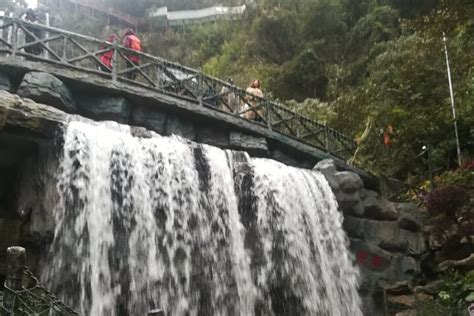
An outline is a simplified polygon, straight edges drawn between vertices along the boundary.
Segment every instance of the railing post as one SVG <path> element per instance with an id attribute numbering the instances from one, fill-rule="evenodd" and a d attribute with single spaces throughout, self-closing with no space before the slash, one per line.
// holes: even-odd
<path id="1" fill-rule="evenodd" d="M 18 43 L 18 33 L 17 35 L 18 29 L 18 25 L 16 20 L 14 20 L 12 26 L 12 35 L 11 39 L 12 43 L 12 56 L 15 57 L 16 57 L 17 53 Z"/>
<path id="2" fill-rule="evenodd" d="M 326 124 L 324 125 L 325 127 L 325 142 L 326 152 L 330 153 L 329 135 L 329 130 Z"/>
<path id="3" fill-rule="evenodd" d="M 267 100 L 265 101 L 267 106 L 266 105 L 267 115 L 267 124 L 269 129 L 272 130 L 272 103 L 269 101 Z"/>
<path id="4" fill-rule="evenodd" d="M 115 42 L 113 45 L 113 49 L 112 66 L 112 80 L 114 83 L 117 82 L 118 78 L 117 72 L 118 64 L 118 46 Z"/>
<path id="5" fill-rule="evenodd" d="M 8 290 L 9 289 L 17 291 L 22 289 L 22 280 L 26 262 L 26 250 L 21 247 L 9 247 L 7 250 L 7 276 L 5 282 L 5 289 L 3 301 L 3 308 L 8 312 L 13 312 L 15 301 L 15 294 Z"/>
<path id="6" fill-rule="evenodd" d="M 203 83 L 203 77 L 202 72 L 199 72 L 198 75 L 198 92 L 199 90 L 198 99 L 199 105 L 202 106 L 203 104 L 203 96 L 204 92 Z"/>

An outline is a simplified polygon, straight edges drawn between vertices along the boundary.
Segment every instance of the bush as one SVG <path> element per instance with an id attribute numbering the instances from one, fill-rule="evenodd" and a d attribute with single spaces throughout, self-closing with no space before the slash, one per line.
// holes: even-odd
<path id="1" fill-rule="evenodd" d="M 441 187 L 452 186 L 460 186 L 464 187 L 468 189 L 474 189 L 474 170 L 470 169 L 471 168 L 470 164 L 465 166 L 461 169 L 458 169 L 454 171 L 449 171 L 442 174 L 438 177 L 435 180 L 436 185 Z"/>
<path id="2" fill-rule="evenodd" d="M 448 186 L 435 189 L 428 194 L 427 199 L 427 208 L 429 213 L 435 215 L 441 214 L 445 214 L 449 216 L 454 216 L 457 210 L 463 206 L 468 202 L 469 198 L 469 194 L 467 189 L 463 187 L 457 186 Z"/>

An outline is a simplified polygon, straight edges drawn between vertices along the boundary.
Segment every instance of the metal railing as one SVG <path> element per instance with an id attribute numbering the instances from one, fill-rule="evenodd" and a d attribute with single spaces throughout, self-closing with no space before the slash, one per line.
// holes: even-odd
<path id="1" fill-rule="evenodd" d="M 110 43 L 86 36 L 51 27 L 29 23 L 16 19 L 0 17 L 3 23 L 0 27 L 0 52 L 7 58 L 23 58 L 33 61 L 48 63 L 97 75 L 109 79 L 114 82 L 120 82 L 149 89 L 238 117 L 263 126 L 271 130 L 322 150 L 334 156 L 344 159 L 350 158 L 355 151 L 356 145 L 351 139 L 340 132 L 314 120 L 297 113 L 280 103 L 253 95 L 238 87 L 213 77 L 206 75 L 199 71 L 155 56 L 130 50 L 116 43 Z M 109 51 L 113 56 L 110 69 L 101 61 L 100 57 Z M 138 56 L 140 60 L 139 64 L 130 63 L 129 56 Z"/>

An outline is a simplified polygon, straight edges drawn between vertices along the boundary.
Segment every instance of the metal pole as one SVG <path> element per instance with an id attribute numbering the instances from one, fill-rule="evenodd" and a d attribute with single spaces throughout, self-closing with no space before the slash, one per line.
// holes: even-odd
<path id="1" fill-rule="evenodd" d="M 463 166 L 462 165 L 462 159 L 460 145 L 458 130 L 457 121 L 453 88 L 452 82 L 450 65 L 448 52 L 447 45 L 447 39 L 444 32 L 443 33 L 443 39 L 445 51 L 447 70 L 448 79 L 450 94 L 453 117 L 455 133 L 457 150 L 458 162 L 459 167 Z"/>
<path id="2" fill-rule="evenodd" d="M 7 288 L 12 290 L 17 291 L 22 289 L 22 280 L 26 262 L 26 250 L 21 247 L 9 247 L 7 250 L 7 261 L 8 273 L 4 284 L 6 290 L 4 294 L 3 303 L 3 308 L 8 312 L 12 312 L 15 304 L 15 294 L 8 290 Z"/>

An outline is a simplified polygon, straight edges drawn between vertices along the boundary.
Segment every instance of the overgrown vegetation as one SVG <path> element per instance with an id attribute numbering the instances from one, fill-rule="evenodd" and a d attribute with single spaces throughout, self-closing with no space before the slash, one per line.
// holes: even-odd
<path id="1" fill-rule="evenodd" d="M 446 32 L 451 59 L 461 145 L 466 158 L 473 154 L 474 121 L 474 39 L 473 4 L 469 1 L 398 1 L 300 0 L 295 1 L 261 1 L 249 8 L 243 21 L 225 22 L 162 31 L 148 30 L 150 50 L 167 58 L 202 69 L 206 72 L 224 79 L 231 77 L 241 86 L 246 86 L 251 79 L 258 78 L 262 80 L 266 94 L 287 102 L 295 108 L 321 121 L 325 121 L 356 139 L 366 131 L 368 136 L 361 144 L 360 154 L 354 163 L 374 172 L 416 181 L 426 177 L 428 166 L 426 157 L 417 157 L 423 145 L 431 145 L 431 162 L 434 170 L 454 168 L 456 164 L 456 152 L 442 35 Z M 394 127 L 390 147 L 383 144 L 383 134 L 388 125 Z"/>

